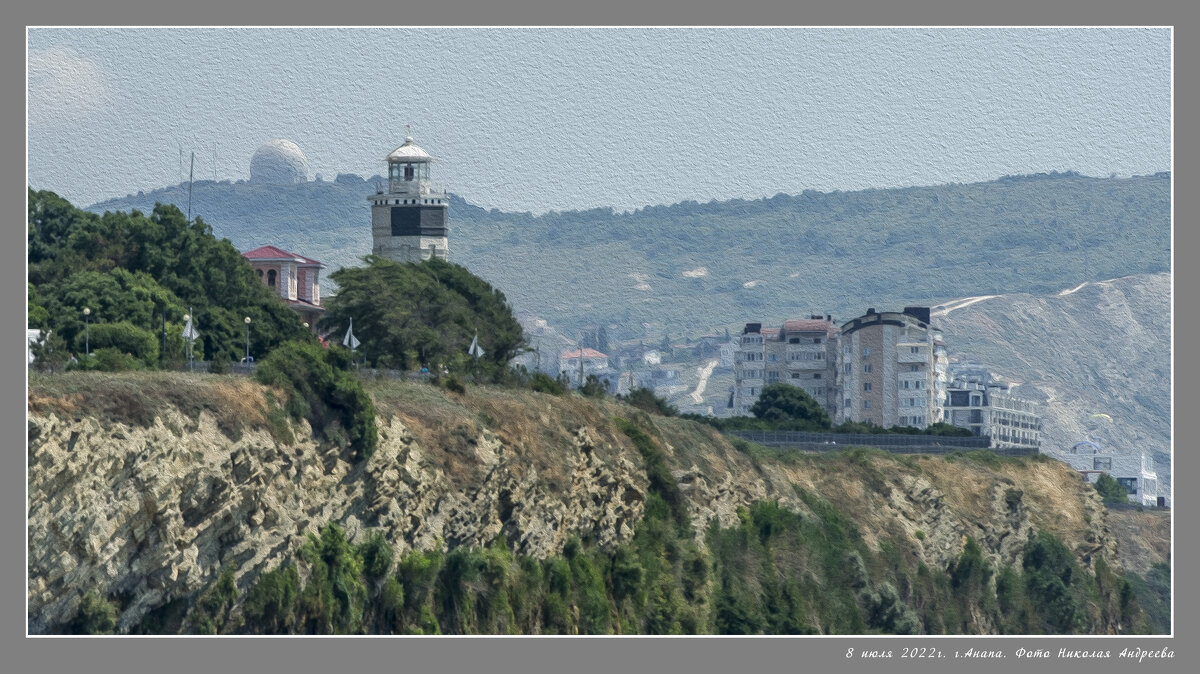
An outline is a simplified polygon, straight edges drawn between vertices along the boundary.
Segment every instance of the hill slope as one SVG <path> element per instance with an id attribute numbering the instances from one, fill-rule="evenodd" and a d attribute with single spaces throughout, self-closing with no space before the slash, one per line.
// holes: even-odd
<path id="1" fill-rule="evenodd" d="M 1049 451 L 1065 451 L 1080 440 L 1091 440 L 1110 450 L 1125 451 L 1142 448 L 1154 453 L 1160 477 L 1160 493 L 1166 495 L 1170 485 L 1171 416 L 1171 275 L 1150 273 L 1085 284 L 1049 295 L 1011 294 L 987 298 L 933 317 L 942 326 L 951 352 L 976 356 L 991 368 L 1022 384 L 1021 393 L 1045 402 L 1042 446 Z"/>
<path id="2" fill-rule="evenodd" d="M 1169 270 L 1170 174 L 1114 180 L 1053 173 L 974 184 L 775 196 L 757 201 L 690 202 L 623 213 L 607 209 L 535 215 L 480 209 L 455 196 L 450 206 L 452 258 L 504 291 L 517 308 L 538 314 L 571 332 L 584 323 L 620 325 L 610 339 L 636 339 L 668 330 L 679 335 L 737 326 L 751 314 L 770 322 L 810 311 L 861 312 L 863 303 L 898 305 L 995 292 L 1051 292 L 1089 280 Z M 196 182 L 191 210 L 242 250 L 270 243 L 320 259 L 332 268 L 354 264 L 371 249 L 367 195 L 374 191 L 371 183 L 350 177 L 339 182 L 278 186 Z M 88 211 L 150 209 L 156 200 L 188 207 L 186 184 L 92 205 Z"/>

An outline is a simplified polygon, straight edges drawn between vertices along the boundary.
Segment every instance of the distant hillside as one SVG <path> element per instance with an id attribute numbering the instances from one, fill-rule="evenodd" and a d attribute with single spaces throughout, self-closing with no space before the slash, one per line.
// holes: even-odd
<path id="1" fill-rule="evenodd" d="M 943 329 L 951 352 L 976 356 L 994 370 L 1022 384 L 1021 393 L 1045 401 L 1043 449 L 1066 451 L 1077 441 L 1090 440 L 1117 452 L 1143 448 L 1156 453 L 1162 494 L 1169 488 L 1171 432 L 1171 275 L 1165 273 L 1133 276 L 1086 284 L 1047 295 L 1013 294 L 985 299 L 933 318 Z"/>
<path id="2" fill-rule="evenodd" d="M 1005 178 L 987 183 L 775 196 L 755 201 L 689 202 L 620 213 L 605 209 L 536 215 L 481 209 L 456 196 L 451 198 L 451 257 L 503 290 L 518 309 L 532 311 L 571 332 L 585 323 L 619 326 L 609 338 L 621 340 L 734 327 L 751 317 L 771 321 L 811 311 L 828 311 L 839 317 L 864 310 L 864 304 L 888 306 L 981 294 L 1057 291 L 1083 281 L 1168 271 L 1170 259 L 1170 174 L 1104 180 L 1070 173 Z M 286 186 L 196 182 L 191 210 L 242 250 L 270 242 L 322 260 L 332 268 L 354 264 L 371 249 L 367 197 L 374 182 L 343 176 L 337 181 Z M 186 184 L 93 205 L 88 211 L 151 209 L 157 200 L 188 208 Z"/>

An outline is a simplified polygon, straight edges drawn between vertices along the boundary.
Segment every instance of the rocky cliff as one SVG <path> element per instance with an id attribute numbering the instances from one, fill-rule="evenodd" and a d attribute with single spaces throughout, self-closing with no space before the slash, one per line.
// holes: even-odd
<path id="1" fill-rule="evenodd" d="M 425 384 L 379 383 L 370 386 L 380 414 L 380 447 L 368 461 L 354 463 L 335 447 L 316 442 L 304 423 L 283 429 L 269 418 L 266 390 L 237 377 L 204 376 L 186 379 L 188 404 L 149 401 L 152 391 L 183 386 L 180 376 L 67 374 L 31 380 L 29 430 L 28 628 L 31 633 L 55 633 L 75 616 L 87 589 L 115 598 L 121 607 L 117 630 L 128 631 L 154 609 L 201 592 L 226 568 L 242 590 L 293 555 L 308 533 L 337 521 L 354 541 L 379 528 L 396 551 L 486 545 L 503 533 L 514 551 L 540 558 L 559 553 L 572 534 L 606 548 L 628 542 L 645 509 L 648 481 L 644 460 L 613 418 L 628 417 L 649 433 L 660 447 L 683 495 L 699 544 L 713 518 L 725 526 L 737 524 L 739 507 L 771 500 L 794 512 L 807 512 L 796 486 L 835 505 L 852 519 L 870 546 L 899 541 L 929 567 L 947 569 L 972 536 L 992 563 L 1015 563 L 1034 529 L 1055 533 L 1085 564 L 1101 556 L 1121 564 L 1116 541 L 1099 498 L 1066 465 L 1050 461 L 885 456 L 862 452 L 834 456 L 772 455 L 759 448 L 735 447 L 710 429 L 684 420 L 650 417 L 618 403 L 474 386 L 458 396 Z"/>

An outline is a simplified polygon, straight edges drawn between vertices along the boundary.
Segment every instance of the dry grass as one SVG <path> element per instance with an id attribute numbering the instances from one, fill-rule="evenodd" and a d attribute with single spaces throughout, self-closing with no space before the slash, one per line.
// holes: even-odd
<path id="1" fill-rule="evenodd" d="M 221 431 L 235 440 L 246 429 L 266 426 L 264 391 L 263 387 L 243 377 L 165 372 L 130 372 L 120 373 L 70 372 L 50 375 L 31 374 L 27 397 L 30 412 L 42 414 L 90 415 L 104 422 L 117 422 L 140 427 L 149 427 L 170 409 L 175 409 L 192 419 L 197 419 L 203 411 L 212 415 Z"/>

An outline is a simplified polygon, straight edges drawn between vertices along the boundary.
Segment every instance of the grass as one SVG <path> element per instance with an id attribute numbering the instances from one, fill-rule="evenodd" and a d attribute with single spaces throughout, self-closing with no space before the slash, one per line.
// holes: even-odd
<path id="1" fill-rule="evenodd" d="M 245 378 L 236 376 L 162 372 L 126 372 L 116 373 L 76 372 L 45 374 L 30 372 L 27 404 L 31 413 L 50 414 L 72 417 L 87 415 L 105 422 L 117 422 L 139 427 L 152 427 L 156 418 L 164 418 L 169 410 L 176 410 L 195 422 L 203 412 L 212 415 L 221 431 L 235 441 L 246 428 L 269 428 L 267 403 L 264 394 L 267 390 Z"/>

